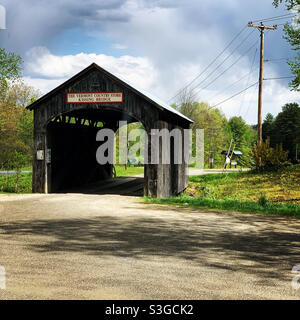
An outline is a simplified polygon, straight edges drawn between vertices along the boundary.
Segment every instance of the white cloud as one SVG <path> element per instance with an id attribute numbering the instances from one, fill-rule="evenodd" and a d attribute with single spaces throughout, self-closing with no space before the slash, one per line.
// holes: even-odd
<path id="1" fill-rule="evenodd" d="M 154 67 L 148 59 L 143 57 L 134 57 L 126 55 L 116 58 L 115 57 L 102 54 L 91 54 L 81 53 L 74 55 L 59 56 L 53 55 L 46 47 L 35 47 L 30 50 L 26 56 L 25 70 L 27 75 L 25 78 L 33 84 L 34 82 L 44 93 L 46 88 L 52 87 L 55 84 L 69 78 L 88 66 L 92 63 L 96 63 L 100 66 L 127 81 L 144 89 L 150 89 L 153 84 L 157 81 L 157 72 Z"/>
<path id="2" fill-rule="evenodd" d="M 192 62 L 176 65 L 172 71 L 172 77 L 163 75 L 164 70 L 160 70 L 154 67 L 150 60 L 144 57 L 122 56 L 118 58 L 112 56 L 80 53 L 75 55 L 58 56 L 54 55 L 45 47 L 35 47 L 29 51 L 26 57 L 26 65 L 27 75 L 24 79 L 26 83 L 35 87 L 46 93 L 62 83 L 89 65 L 94 62 L 98 64 L 102 67 L 136 86 L 156 95 L 164 100 L 168 100 L 175 93 L 178 88 L 181 88 L 190 81 L 201 69 L 201 65 Z M 219 79 L 206 89 L 200 90 L 197 96 L 198 100 L 207 102 L 211 105 L 214 105 L 225 100 L 241 90 L 257 81 L 257 74 L 256 69 L 249 77 L 244 77 L 243 81 L 237 82 L 235 86 L 230 87 L 230 85 L 249 73 L 250 63 L 249 59 L 244 59 L 241 64 L 231 69 L 226 76 Z M 255 124 L 257 120 L 257 85 L 246 92 L 224 103 L 219 107 L 225 114 L 228 118 L 232 116 L 241 116 L 246 119 L 248 123 Z M 299 101 L 299 93 L 292 92 L 279 81 L 267 81 L 264 83 L 263 102 L 263 117 L 269 112 L 275 115 L 281 111 L 281 107 L 288 102 L 295 102 Z M 276 77 L 277 71 L 268 66 L 267 73 Z M 204 85 L 206 84 L 219 74 L 223 70 L 219 70 L 206 81 Z M 202 80 L 208 72 L 197 80 L 195 84 Z M 228 90 L 224 90 L 227 86 Z"/>

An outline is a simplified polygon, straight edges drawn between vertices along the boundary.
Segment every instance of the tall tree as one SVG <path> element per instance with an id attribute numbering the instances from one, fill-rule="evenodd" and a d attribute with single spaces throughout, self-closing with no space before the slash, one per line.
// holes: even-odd
<path id="1" fill-rule="evenodd" d="M 231 135 L 232 138 L 237 149 L 241 150 L 246 156 L 249 152 L 256 139 L 257 139 L 256 132 L 248 125 L 246 123 L 241 117 L 233 116 L 235 117 L 230 118 L 228 122 L 228 125 L 230 129 Z"/>
<path id="2" fill-rule="evenodd" d="M 220 110 L 211 108 L 207 103 L 201 102 L 202 103 L 189 101 L 181 104 L 179 108 L 179 111 L 194 121 L 191 127 L 194 133 L 196 129 L 204 129 L 204 149 L 205 163 L 208 163 L 210 154 L 213 154 L 215 161 L 223 164 L 224 157 L 220 155 L 221 151 L 228 145 L 228 137 L 226 129 L 227 123 L 226 117 L 222 114 Z"/>
<path id="3" fill-rule="evenodd" d="M 273 142 L 274 126 L 274 120 L 275 122 L 274 116 L 270 113 L 269 112 L 266 116 L 262 125 L 262 130 L 263 138 L 264 142 L 268 137 L 270 138 L 270 142 L 271 146 L 273 146 Z"/>
<path id="4" fill-rule="evenodd" d="M 285 36 L 284 37 L 290 44 L 293 50 L 298 51 L 294 59 L 295 60 L 289 60 L 288 63 L 290 65 L 291 71 L 294 77 L 290 84 L 290 85 L 293 90 L 300 91 L 300 55 L 299 51 L 300 47 L 300 26 L 299 28 L 300 20 L 300 0 L 273 0 L 273 4 L 276 8 L 281 3 L 285 2 L 287 11 L 292 9 L 297 10 L 298 14 L 296 18 L 296 23 L 292 24 L 288 23 L 285 24 L 284 29 Z"/>
<path id="5" fill-rule="evenodd" d="M 274 122 L 275 144 L 282 144 L 284 150 L 289 151 L 289 156 L 291 160 L 294 160 L 296 155 L 296 145 L 300 143 L 300 106 L 296 103 L 290 103 L 283 106 L 282 111 L 277 116 Z"/>

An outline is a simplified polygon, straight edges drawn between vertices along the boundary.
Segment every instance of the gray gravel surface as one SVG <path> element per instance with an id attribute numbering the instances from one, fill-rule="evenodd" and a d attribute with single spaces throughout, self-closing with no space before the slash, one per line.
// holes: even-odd
<path id="1" fill-rule="evenodd" d="M 292 266 L 300 265 L 300 220 L 286 218 L 245 214 L 208 212 L 196 209 L 146 205 L 139 198 L 115 195 L 63 194 L 29 195 L 12 196 L 0 195 L 0 266 L 5 267 L 7 276 L 6 290 L 0 290 L 0 299 L 299 299 L 300 292 L 291 288 L 291 281 L 296 274 L 291 273 Z"/>

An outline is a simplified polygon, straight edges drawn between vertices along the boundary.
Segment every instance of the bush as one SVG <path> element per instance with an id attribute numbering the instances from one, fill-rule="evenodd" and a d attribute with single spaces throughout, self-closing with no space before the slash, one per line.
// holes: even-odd
<path id="1" fill-rule="evenodd" d="M 267 200 L 266 196 L 265 195 L 261 195 L 259 199 L 258 200 L 259 205 L 263 206 L 264 208 L 266 206 L 268 201 Z"/>
<path id="2" fill-rule="evenodd" d="M 278 170 L 283 167 L 287 166 L 291 164 L 288 159 L 288 151 L 283 151 L 282 145 L 278 146 L 278 145 L 274 148 L 270 147 L 270 139 L 267 137 L 266 141 L 262 141 L 260 144 L 258 143 L 255 144 L 250 153 L 253 159 L 253 161 L 251 165 L 253 169 L 260 171 L 274 171 Z"/>

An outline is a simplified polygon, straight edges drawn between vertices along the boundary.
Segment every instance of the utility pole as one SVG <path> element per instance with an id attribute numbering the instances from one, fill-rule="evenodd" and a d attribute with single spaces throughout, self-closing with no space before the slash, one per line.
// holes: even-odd
<path id="1" fill-rule="evenodd" d="M 275 30 L 277 29 L 277 25 L 271 26 L 266 26 L 261 23 L 260 25 L 256 25 L 249 21 L 248 26 L 249 27 L 253 27 L 259 29 L 260 33 L 260 62 L 259 83 L 258 104 L 258 141 L 260 145 L 262 141 L 262 103 L 263 83 L 263 73 L 264 53 L 264 36 L 265 30 Z"/>

